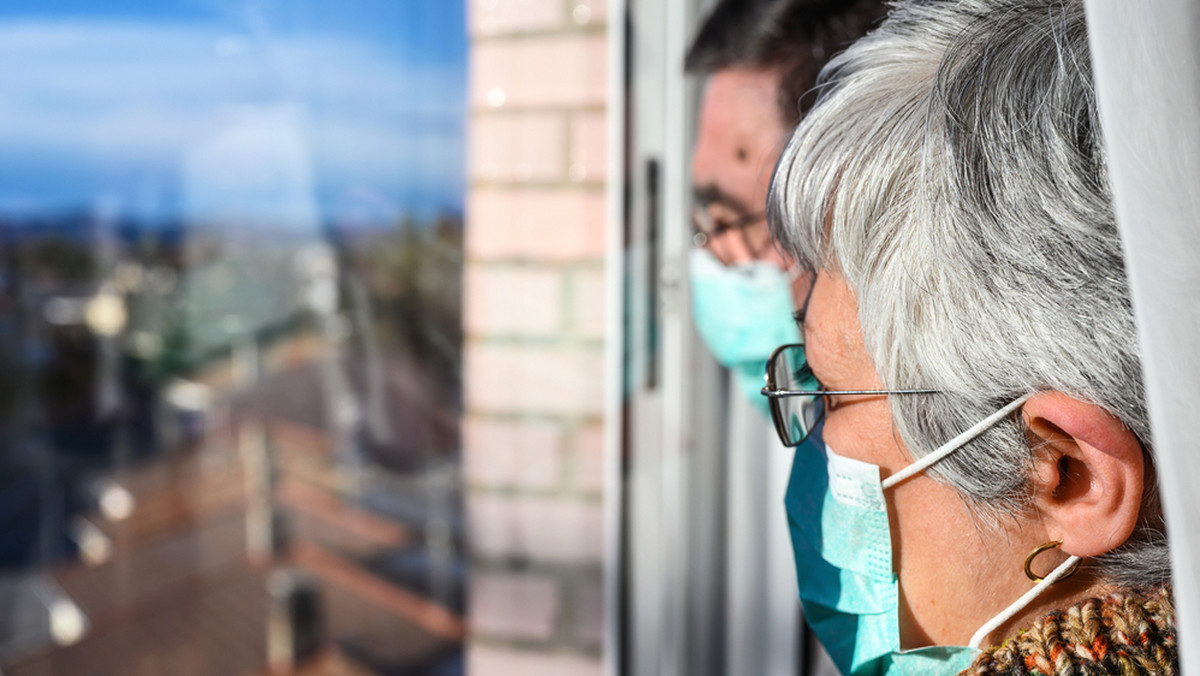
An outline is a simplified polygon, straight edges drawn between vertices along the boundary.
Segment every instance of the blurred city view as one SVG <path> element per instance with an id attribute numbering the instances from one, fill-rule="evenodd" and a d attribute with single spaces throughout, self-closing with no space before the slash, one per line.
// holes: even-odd
<path id="1" fill-rule="evenodd" d="M 464 7 L 439 0 L 323 2 L 304 0 L 52 1 L 15 0 L 0 12 L 0 329 L 0 670 L 5 674 L 255 674 L 289 670 L 314 674 L 455 674 L 463 671 L 465 554 L 460 461 L 464 151 L 466 52 Z"/>

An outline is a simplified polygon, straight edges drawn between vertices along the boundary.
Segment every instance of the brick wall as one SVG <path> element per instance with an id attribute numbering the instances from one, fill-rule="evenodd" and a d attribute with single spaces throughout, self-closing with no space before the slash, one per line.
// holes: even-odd
<path id="1" fill-rule="evenodd" d="M 604 0 L 467 0 L 471 35 L 469 165 L 464 297 L 465 365 L 464 465 L 472 561 L 470 578 L 468 668 L 469 674 L 599 674 L 601 661 L 603 512 L 602 507 L 603 307 L 606 53 Z"/>

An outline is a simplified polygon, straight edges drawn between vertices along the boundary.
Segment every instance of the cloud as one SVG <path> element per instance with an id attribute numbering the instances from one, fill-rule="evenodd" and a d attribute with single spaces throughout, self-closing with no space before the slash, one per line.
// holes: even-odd
<path id="1" fill-rule="evenodd" d="M 463 166 L 464 74 L 453 67 L 409 64 L 380 46 L 339 37 L 273 37 L 232 33 L 219 26 L 128 21 L 100 22 L 29 21 L 0 23 L 0 164 L 0 197 L 4 197 L 3 174 L 18 171 L 23 164 L 90 166 L 89 174 L 175 170 L 182 179 L 186 157 L 239 133 L 248 118 L 271 119 L 271 112 L 287 107 L 296 132 L 294 152 L 265 156 L 312 163 L 309 171 L 325 189 L 368 184 L 384 194 L 413 195 L 414 184 L 431 200 L 456 200 L 461 193 Z"/>

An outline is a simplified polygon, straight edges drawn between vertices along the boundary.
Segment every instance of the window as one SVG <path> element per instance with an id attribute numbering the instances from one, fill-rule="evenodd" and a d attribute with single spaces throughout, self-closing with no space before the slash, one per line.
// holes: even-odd
<path id="1" fill-rule="evenodd" d="M 460 484 L 461 330 L 467 46 L 464 5 L 440 0 L 357 0 L 350 2 L 223 0 L 53 2 L 17 0 L 0 8 L 0 205 L 0 424 L 4 426 L 0 499 L 0 668 L 6 673 L 261 673 L 269 664 L 314 663 L 327 670 L 461 672 L 464 623 L 464 524 Z"/>

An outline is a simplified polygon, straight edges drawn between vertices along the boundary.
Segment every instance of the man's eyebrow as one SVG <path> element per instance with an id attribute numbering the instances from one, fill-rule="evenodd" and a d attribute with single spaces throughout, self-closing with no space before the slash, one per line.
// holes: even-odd
<path id="1" fill-rule="evenodd" d="M 693 191 L 696 202 L 700 205 L 705 206 L 715 204 L 721 205 L 740 213 L 749 214 L 755 211 L 746 205 L 739 199 L 723 191 L 715 185 L 696 186 Z"/>

